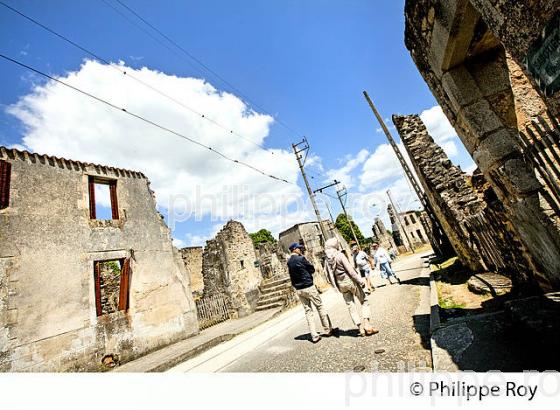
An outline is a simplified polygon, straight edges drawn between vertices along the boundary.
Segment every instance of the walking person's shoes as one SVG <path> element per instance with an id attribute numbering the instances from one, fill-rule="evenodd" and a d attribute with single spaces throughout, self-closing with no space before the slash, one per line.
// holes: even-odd
<path id="1" fill-rule="evenodd" d="M 313 342 L 311 343 L 315 343 L 314 344 L 319 342 L 321 340 L 321 336 L 319 335 L 315 337 L 312 337 L 311 341 Z"/>
<path id="2" fill-rule="evenodd" d="M 370 328 L 365 329 L 365 334 L 368 336 L 373 335 L 379 333 L 379 330 L 376 329 L 372 327 L 368 327 Z"/>
<path id="3" fill-rule="evenodd" d="M 366 331 L 363 325 L 361 324 L 357 327 L 359 328 L 359 332 L 360 336 L 364 337 L 365 335 L 366 337 Z"/>
<path id="4" fill-rule="evenodd" d="M 339 332 L 339 328 L 337 327 L 335 328 L 331 328 L 329 332 L 328 333 L 324 333 L 320 336 L 322 337 L 325 337 L 338 336 Z"/>
<path id="5" fill-rule="evenodd" d="M 399 285 L 401 285 L 402 284 L 400 278 L 396 277 L 398 278 L 396 278 Z"/>

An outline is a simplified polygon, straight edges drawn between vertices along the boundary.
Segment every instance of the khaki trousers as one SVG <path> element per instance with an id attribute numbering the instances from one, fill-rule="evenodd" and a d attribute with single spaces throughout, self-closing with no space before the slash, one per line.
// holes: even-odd
<path id="1" fill-rule="evenodd" d="M 371 313 L 368 299 L 363 289 L 359 288 L 354 281 L 347 276 L 342 280 L 338 282 L 338 287 L 343 296 L 354 324 L 359 327 L 362 323 L 362 319 L 370 319 Z M 361 305 L 361 315 L 359 315 L 356 306 L 355 299 L 358 299 Z"/>
<path id="2" fill-rule="evenodd" d="M 318 337 L 319 335 L 316 329 L 314 317 L 312 307 L 314 304 L 319 315 L 325 333 L 329 333 L 331 331 L 328 316 L 319 293 L 314 285 L 313 286 L 299 290 L 295 290 L 304 308 L 307 321 L 312 338 Z"/>

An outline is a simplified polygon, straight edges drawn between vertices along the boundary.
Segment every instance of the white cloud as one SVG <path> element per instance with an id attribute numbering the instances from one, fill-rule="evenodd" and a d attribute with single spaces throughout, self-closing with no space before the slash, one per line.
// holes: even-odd
<path id="1" fill-rule="evenodd" d="M 182 248 L 185 247 L 185 243 L 184 241 L 180 239 L 174 238 L 172 242 L 174 246 L 178 248 Z"/>
<path id="2" fill-rule="evenodd" d="M 268 173 L 290 181 L 293 185 L 272 180 L 249 169 L 224 160 L 208 150 L 119 112 L 52 81 L 34 86 L 31 93 L 20 98 L 17 103 L 8 107 L 7 112 L 21 120 L 25 127 L 22 145 L 32 151 L 90 162 L 142 171 L 147 175 L 156 194 L 158 207 L 172 211 L 196 210 L 199 218 L 208 215 L 220 220 L 248 216 L 270 215 L 302 199 L 302 191 L 296 183 L 299 170 L 291 152 L 278 149 L 262 150 L 253 144 L 263 144 L 273 120 L 270 116 L 253 112 L 237 96 L 218 91 L 210 84 L 200 79 L 178 77 L 146 68 L 134 69 L 120 63 L 120 67 L 149 84 L 249 139 L 242 139 L 217 126 L 130 79 L 112 67 L 92 61 L 85 61 L 78 71 L 67 73 L 62 80 L 178 132 L 193 138 L 231 157 L 248 163 Z M 266 206 L 256 207 L 264 201 Z"/>
<path id="3" fill-rule="evenodd" d="M 336 169 L 327 170 L 328 182 L 335 180 L 342 182 L 347 188 L 351 188 L 354 184 L 353 179 L 351 172 L 364 162 L 367 158 L 369 154 L 368 150 L 362 148 L 355 157 L 349 156 L 345 157 L 345 164 L 343 167 Z"/>
<path id="4" fill-rule="evenodd" d="M 441 147 L 444 151 L 448 157 L 453 157 L 457 155 L 458 153 L 458 149 L 456 144 L 455 141 L 446 141 L 441 144 Z"/>
<path id="5" fill-rule="evenodd" d="M 359 177 L 360 181 L 360 185 L 359 190 L 362 192 L 377 188 L 381 184 L 402 175 L 403 171 L 401 166 L 393 149 L 390 144 L 380 144 L 365 162 L 362 168 L 362 172 Z M 401 146 L 401 153 L 406 154 Z"/>
<path id="6" fill-rule="evenodd" d="M 424 123 L 429 133 L 437 144 L 441 145 L 446 142 L 451 140 L 458 139 L 456 131 L 452 126 L 439 105 L 423 111 L 420 115 L 420 117 Z"/>

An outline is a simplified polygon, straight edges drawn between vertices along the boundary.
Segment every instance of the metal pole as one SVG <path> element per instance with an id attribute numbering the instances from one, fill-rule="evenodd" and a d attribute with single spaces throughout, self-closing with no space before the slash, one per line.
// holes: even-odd
<path id="1" fill-rule="evenodd" d="M 401 217 L 399 210 L 396 208 L 389 190 L 387 190 L 387 194 L 390 202 L 396 214 L 396 219 L 399 230 L 403 232 L 409 245 L 410 249 L 413 253 L 415 253 L 413 245 L 407 233 L 402 224 Z"/>
<path id="2" fill-rule="evenodd" d="M 327 237 L 325 229 L 323 225 L 322 220 L 318 206 L 316 202 L 315 195 L 309 183 L 305 172 L 304 167 L 300 153 L 309 149 L 309 145 L 305 137 L 304 140 L 297 144 L 292 144 L 293 150 L 297 160 L 301 173 L 309 195 L 309 197 L 312 203 L 317 220 L 319 224 L 320 229 L 323 236 L 323 241 L 325 241 L 329 238 Z M 298 146 L 303 144 L 305 145 L 303 149 L 298 149 Z"/>

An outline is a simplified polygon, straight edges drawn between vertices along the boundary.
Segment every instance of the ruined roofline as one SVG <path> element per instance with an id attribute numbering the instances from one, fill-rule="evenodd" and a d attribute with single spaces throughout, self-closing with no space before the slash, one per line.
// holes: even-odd
<path id="1" fill-rule="evenodd" d="M 298 223 L 283 231 L 279 233 L 279 236 L 283 234 L 298 228 L 299 227 L 304 225 L 313 224 L 318 224 L 318 221 L 307 221 L 309 222 L 304 222 Z M 324 220 L 322 220 L 322 222 L 327 224 L 329 223 L 333 224 L 332 223 L 330 220 L 326 219 Z"/>
<path id="2" fill-rule="evenodd" d="M 0 159 L 17 159 L 34 163 L 38 163 L 55 167 L 65 168 L 70 170 L 81 171 L 87 171 L 85 168 L 92 167 L 100 174 L 106 174 L 111 171 L 121 177 L 128 177 L 146 179 L 148 178 L 141 172 L 103 165 L 84 162 L 43 154 L 32 153 L 26 150 L 21 150 L 0 146 Z"/>

